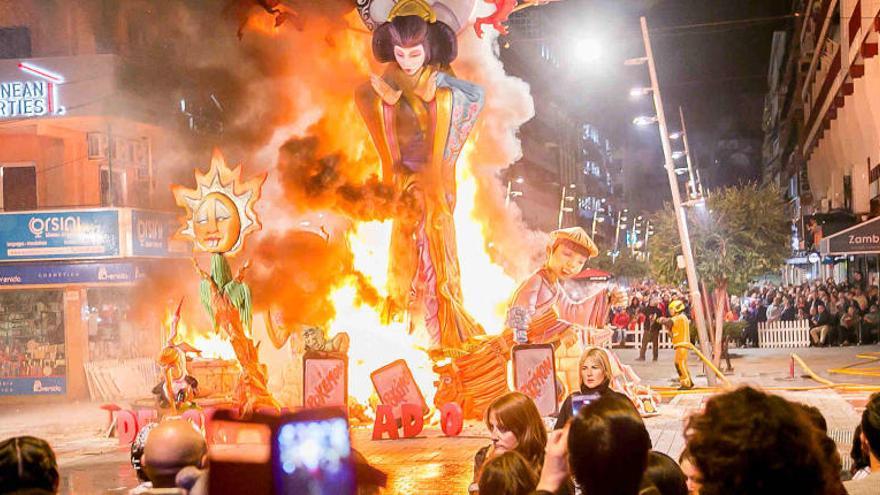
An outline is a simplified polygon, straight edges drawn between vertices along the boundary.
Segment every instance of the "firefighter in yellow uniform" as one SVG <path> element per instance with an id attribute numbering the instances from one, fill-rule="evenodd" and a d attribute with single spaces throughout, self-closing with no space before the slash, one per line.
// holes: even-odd
<path id="1" fill-rule="evenodd" d="M 684 314 L 685 306 L 683 302 L 679 300 L 674 300 L 668 305 L 668 310 L 671 317 L 658 319 L 660 323 L 669 328 L 671 327 L 672 341 L 673 345 L 690 342 L 690 322 L 687 316 Z M 679 376 L 680 385 L 680 389 L 689 389 L 693 388 L 694 384 L 690 376 L 687 362 L 688 350 L 683 347 L 676 347 L 674 357 L 675 366 Z"/>

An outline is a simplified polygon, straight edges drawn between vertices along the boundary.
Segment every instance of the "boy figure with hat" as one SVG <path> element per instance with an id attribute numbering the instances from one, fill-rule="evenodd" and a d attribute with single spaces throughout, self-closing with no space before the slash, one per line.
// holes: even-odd
<path id="1" fill-rule="evenodd" d="M 574 328 L 579 306 L 596 294 L 589 294 L 581 300 L 576 301 L 569 297 L 563 289 L 561 283 L 580 272 L 587 260 L 597 255 L 598 250 L 595 244 L 582 228 L 574 227 L 557 230 L 551 233 L 551 242 L 547 250 L 548 256 L 545 265 L 525 280 L 514 293 L 508 308 L 507 324 L 514 332 L 516 340 L 521 343 L 528 341 L 545 343 L 554 341 L 560 338 L 574 338 L 574 333 L 568 331 Z"/>

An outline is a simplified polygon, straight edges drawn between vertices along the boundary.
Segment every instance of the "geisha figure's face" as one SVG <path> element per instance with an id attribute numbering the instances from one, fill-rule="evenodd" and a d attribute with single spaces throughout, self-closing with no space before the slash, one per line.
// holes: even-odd
<path id="1" fill-rule="evenodd" d="M 195 237 L 200 247 L 207 252 L 216 253 L 222 253 L 230 251 L 236 243 L 241 232 L 241 223 L 236 206 L 229 197 L 216 192 L 207 195 L 194 213 L 194 229 Z"/>
<path id="2" fill-rule="evenodd" d="M 419 44 L 408 48 L 394 45 L 394 52 L 395 58 L 399 66 L 406 74 L 411 76 L 415 74 L 421 69 L 425 62 L 426 58 L 425 50 L 423 44 Z"/>

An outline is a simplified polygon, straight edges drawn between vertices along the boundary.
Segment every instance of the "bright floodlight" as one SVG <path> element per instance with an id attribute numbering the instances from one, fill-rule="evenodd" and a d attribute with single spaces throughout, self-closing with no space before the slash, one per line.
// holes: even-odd
<path id="1" fill-rule="evenodd" d="M 682 136 L 682 132 L 678 131 L 674 132 L 669 135 L 669 138 L 673 140 L 677 140 L 681 138 Z"/>
<path id="2" fill-rule="evenodd" d="M 645 126 L 650 125 L 658 121 L 656 116 L 639 116 L 633 119 L 633 123 L 638 126 Z"/>
<path id="3" fill-rule="evenodd" d="M 688 173 L 688 168 L 684 167 L 680 168 L 678 168 L 674 169 L 675 174 L 680 176 L 685 174 Z"/>
<path id="4" fill-rule="evenodd" d="M 515 181 L 517 184 L 521 184 L 524 183 L 524 178 L 522 177 L 517 177 L 515 180 Z"/>
<path id="5" fill-rule="evenodd" d="M 672 158 L 677 160 L 682 158 L 685 156 L 685 152 L 683 151 L 674 151 L 672 154 Z"/>
<path id="6" fill-rule="evenodd" d="M 599 40 L 588 38 L 576 40 L 574 47 L 575 51 L 574 56 L 579 63 L 588 64 L 598 62 L 601 58 L 603 54 L 603 48 Z"/>
<path id="7" fill-rule="evenodd" d="M 645 57 L 640 57 L 636 58 L 628 59 L 624 61 L 624 65 L 630 66 L 641 65 L 647 62 L 649 58 Z"/>
<path id="8" fill-rule="evenodd" d="M 649 94 L 652 90 L 651 88 L 643 87 L 637 87 L 630 90 L 630 97 L 634 98 L 638 98 L 645 95 Z"/>

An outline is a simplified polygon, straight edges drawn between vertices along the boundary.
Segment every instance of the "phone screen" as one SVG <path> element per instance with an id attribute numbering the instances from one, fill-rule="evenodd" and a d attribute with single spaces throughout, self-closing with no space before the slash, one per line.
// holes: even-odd
<path id="1" fill-rule="evenodd" d="M 325 495 L 336 494 L 346 495 L 355 493 L 355 476 L 347 420 L 343 417 L 330 417 L 318 419 L 296 420 L 281 425 L 277 431 L 276 444 L 278 455 L 275 461 L 276 480 L 278 481 L 278 493 L 287 494 Z"/>
<path id="2" fill-rule="evenodd" d="M 595 400 L 599 398 L 599 393 L 591 393 L 589 394 L 580 394 L 572 396 L 572 414 L 577 415 L 580 409 L 585 406 L 589 404 Z"/>

